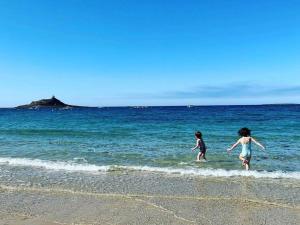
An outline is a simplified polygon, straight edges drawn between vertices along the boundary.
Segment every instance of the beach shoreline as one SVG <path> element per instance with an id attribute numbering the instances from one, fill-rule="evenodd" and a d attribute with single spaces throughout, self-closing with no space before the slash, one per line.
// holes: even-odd
<path id="1" fill-rule="evenodd" d="M 176 174 L 167 174 L 138 171 L 118 171 L 94 174 L 82 173 L 70 173 L 63 171 L 55 171 L 37 170 L 30 175 L 24 176 L 30 168 L 15 167 L 8 170 L 5 166 L 0 167 L 2 173 L 6 168 L 7 176 L 2 174 L 0 181 L 0 197 L 1 201 L 0 224 L 14 225 L 23 224 L 37 225 L 68 224 L 88 225 L 95 224 L 277 224 L 295 224 L 299 221 L 300 203 L 300 181 L 295 179 L 272 179 L 248 177 L 222 177 L 184 176 Z"/>

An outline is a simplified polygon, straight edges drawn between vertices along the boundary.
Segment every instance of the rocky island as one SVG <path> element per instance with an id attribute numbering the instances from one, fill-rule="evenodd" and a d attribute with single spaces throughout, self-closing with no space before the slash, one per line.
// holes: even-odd
<path id="1" fill-rule="evenodd" d="M 49 108 L 59 108 L 64 109 L 81 108 L 89 108 L 87 107 L 82 106 L 70 105 L 66 104 L 61 101 L 54 96 L 51 97 L 53 98 L 47 99 L 42 99 L 37 101 L 33 101 L 29 104 L 17 106 L 16 109 L 32 109 Z"/>

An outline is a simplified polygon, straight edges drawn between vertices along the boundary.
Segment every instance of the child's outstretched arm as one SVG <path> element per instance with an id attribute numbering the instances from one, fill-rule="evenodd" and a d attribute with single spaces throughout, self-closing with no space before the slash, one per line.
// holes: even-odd
<path id="1" fill-rule="evenodd" d="M 251 136 L 251 140 L 257 145 L 261 147 L 264 152 L 265 148 L 261 143 L 260 143 L 253 138 Z"/>
<path id="2" fill-rule="evenodd" d="M 193 151 L 197 148 L 201 147 L 200 146 L 200 140 L 196 140 L 196 146 L 190 149 Z"/>
<path id="3" fill-rule="evenodd" d="M 233 149 L 237 147 L 240 142 L 240 138 L 238 141 L 229 148 L 227 150 L 228 153 L 232 151 Z"/>

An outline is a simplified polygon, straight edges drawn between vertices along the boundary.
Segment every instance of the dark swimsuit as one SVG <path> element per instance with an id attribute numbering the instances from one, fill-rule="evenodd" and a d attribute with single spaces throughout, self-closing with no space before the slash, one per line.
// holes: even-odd
<path id="1" fill-rule="evenodd" d="M 206 153 L 206 147 L 204 142 L 201 138 L 200 141 L 200 152 L 204 154 Z"/>

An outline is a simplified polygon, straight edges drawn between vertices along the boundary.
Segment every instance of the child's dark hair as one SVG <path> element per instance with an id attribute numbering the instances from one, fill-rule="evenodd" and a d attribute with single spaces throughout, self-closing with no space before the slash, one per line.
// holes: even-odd
<path id="1" fill-rule="evenodd" d="M 243 137 L 247 137 L 251 135 L 251 130 L 246 127 L 242 128 L 238 131 L 238 133 L 239 135 Z"/>
<path id="2" fill-rule="evenodd" d="M 198 132 L 195 132 L 195 136 L 200 139 L 202 138 L 202 133 L 200 131 L 196 131 Z"/>

